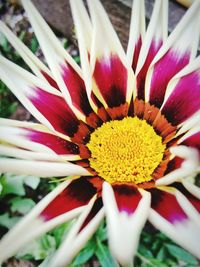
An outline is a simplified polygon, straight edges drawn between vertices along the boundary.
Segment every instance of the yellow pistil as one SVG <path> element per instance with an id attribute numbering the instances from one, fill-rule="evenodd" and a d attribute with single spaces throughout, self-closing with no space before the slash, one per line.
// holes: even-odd
<path id="1" fill-rule="evenodd" d="M 101 127 L 97 128 L 90 136 L 90 140 L 87 146 L 91 152 L 90 165 L 98 174 L 101 177 L 110 183 L 119 182 L 124 183 L 128 183 L 132 182 L 138 184 L 152 180 L 152 175 L 157 166 L 159 165 L 162 160 L 166 146 L 162 143 L 162 139 L 147 122 L 136 117 L 127 117 L 120 121 L 116 120 L 104 123 Z"/>

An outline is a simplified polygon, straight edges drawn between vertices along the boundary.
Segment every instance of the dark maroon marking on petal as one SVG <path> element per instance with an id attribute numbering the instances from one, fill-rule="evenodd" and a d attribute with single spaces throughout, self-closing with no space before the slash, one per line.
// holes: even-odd
<path id="1" fill-rule="evenodd" d="M 152 40 L 152 42 L 151 44 L 144 64 L 137 76 L 137 82 L 138 98 L 144 100 L 144 92 L 146 76 L 148 70 L 151 63 L 158 51 L 162 45 L 163 44 L 162 40 L 158 41 Z"/>
<path id="2" fill-rule="evenodd" d="M 170 49 L 155 65 L 154 67 L 153 74 L 150 86 L 150 103 L 153 104 L 158 107 L 161 107 L 164 97 L 167 86 L 171 78 L 176 74 L 185 66 L 188 64 L 190 57 L 190 53 L 188 52 L 183 53 L 185 54 L 181 54 L 176 51 L 172 49 Z"/>
<path id="3" fill-rule="evenodd" d="M 83 223 L 79 231 L 80 233 L 88 224 L 97 214 L 103 206 L 102 200 L 103 199 L 99 197 L 95 202 L 90 212 Z"/>
<path id="4" fill-rule="evenodd" d="M 163 217 L 171 223 L 173 224 L 179 221 L 179 222 L 184 220 L 188 218 L 187 216 L 177 201 L 175 196 L 174 195 L 164 191 L 157 189 L 153 188 L 148 190 L 151 194 L 152 196 L 152 200 L 151 207 Z"/>
<path id="5" fill-rule="evenodd" d="M 42 70 L 41 71 L 42 74 L 51 86 L 59 90 L 61 89 L 59 87 L 55 80 L 51 77 L 45 72 Z"/>
<path id="6" fill-rule="evenodd" d="M 137 64 L 139 56 L 140 51 L 142 44 L 142 42 L 141 35 L 138 39 L 138 40 L 135 46 L 133 58 L 132 65 L 133 70 L 135 71 L 136 69 Z"/>
<path id="7" fill-rule="evenodd" d="M 35 142 L 42 144 L 48 147 L 57 153 L 57 154 L 62 155 L 71 154 L 75 154 L 75 155 L 79 154 L 79 146 L 69 141 L 63 139 L 59 137 L 52 134 L 47 133 L 34 130 L 29 130 L 27 129 L 28 132 L 27 133 L 28 138 Z"/>
<path id="8" fill-rule="evenodd" d="M 184 160 L 184 159 L 178 157 L 174 157 L 173 159 L 169 161 L 167 168 L 164 174 L 165 175 L 181 167 L 181 165 Z"/>
<path id="9" fill-rule="evenodd" d="M 185 198 L 186 196 L 187 198 L 200 214 L 200 200 L 194 196 L 188 191 L 186 189 L 181 183 L 174 183 L 173 186 L 175 187 L 184 194 Z"/>
<path id="10" fill-rule="evenodd" d="M 113 185 L 113 188 L 116 200 L 117 205 L 120 212 L 124 211 L 130 215 L 135 211 L 142 197 L 138 190 L 134 186 L 128 185 Z"/>
<path id="11" fill-rule="evenodd" d="M 51 124 L 55 129 L 56 130 L 71 137 L 76 133 L 78 128 L 79 122 L 76 117 L 75 115 L 62 97 L 57 96 L 47 92 L 39 88 L 33 88 L 34 92 L 35 90 L 35 95 L 29 96 L 30 101 L 31 101 L 39 111 Z"/>
<path id="12" fill-rule="evenodd" d="M 84 113 L 86 116 L 90 114 L 92 111 L 91 107 L 89 103 L 86 91 L 84 82 L 75 70 L 68 64 L 69 65 L 62 66 L 62 71 L 63 71 L 62 75 L 66 86 L 67 87 L 72 100 L 73 105 L 80 111 Z"/>
<path id="13" fill-rule="evenodd" d="M 189 137 L 180 144 L 183 145 L 193 147 L 198 149 L 199 153 L 200 153 L 200 132 L 198 132 L 194 134 Z"/>
<path id="14" fill-rule="evenodd" d="M 83 177 L 76 180 L 72 181 L 66 189 L 65 189 L 44 209 L 40 215 L 47 221 L 67 212 L 79 207 L 86 205 L 94 195 L 96 191 L 95 187 L 85 178 L 87 177 Z"/>
<path id="15" fill-rule="evenodd" d="M 115 107 L 125 103 L 126 102 L 127 80 L 127 70 L 117 55 L 111 55 L 109 59 L 103 58 L 99 59 L 96 61 L 94 73 L 94 78 L 99 89 L 105 101 L 109 107 Z"/>
<path id="16" fill-rule="evenodd" d="M 195 71 L 181 78 L 178 83 L 175 87 L 172 93 L 167 100 L 162 110 L 163 114 L 166 116 L 168 120 L 177 125 L 177 124 L 181 123 L 187 119 L 200 109 L 200 71 Z"/>

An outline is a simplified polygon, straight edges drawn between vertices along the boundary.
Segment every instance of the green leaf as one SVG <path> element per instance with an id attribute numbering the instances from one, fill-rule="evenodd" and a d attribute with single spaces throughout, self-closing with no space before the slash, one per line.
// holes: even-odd
<path id="1" fill-rule="evenodd" d="M 175 245 L 170 244 L 166 244 L 165 246 L 170 254 L 176 258 L 176 259 L 180 261 L 184 261 L 186 263 L 190 264 L 194 264 L 194 265 L 198 264 L 198 262 L 194 256 L 193 256 L 189 253 L 183 249 Z"/>
<path id="2" fill-rule="evenodd" d="M 97 239 L 97 248 L 95 252 L 95 254 L 97 257 L 99 261 L 101 266 L 104 267 L 111 267 L 116 266 L 116 263 L 114 259 L 113 259 L 107 246 L 101 243 L 100 240 Z"/>
<path id="3" fill-rule="evenodd" d="M 25 214 L 29 212 L 27 211 L 29 211 L 35 206 L 35 202 L 32 199 L 28 198 L 23 198 L 17 197 L 15 198 L 14 198 L 10 200 L 11 206 L 11 211 L 14 212 L 18 212 L 24 215 Z"/>
<path id="4" fill-rule="evenodd" d="M 3 213 L 5 214 L 0 215 L 0 226 L 2 226 L 8 229 L 10 229 L 19 221 L 21 217 L 16 216 L 14 217 L 10 217 L 8 213 Z"/>
<path id="5" fill-rule="evenodd" d="M 157 259 L 162 260 L 164 260 L 166 258 L 166 254 L 165 247 L 161 247 L 158 253 L 157 254 Z"/>
<path id="6" fill-rule="evenodd" d="M 21 176 L 15 176 L 11 174 L 5 174 L 1 180 L 1 183 L 3 187 L 2 194 L 3 196 L 9 194 L 13 194 L 21 196 L 23 196 L 25 195 L 25 191 L 23 183 L 24 178 Z"/>
<path id="7" fill-rule="evenodd" d="M 1 195 L 3 188 L 2 184 L 0 182 L 0 195 Z"/>
<path id="8" fill-rule="evenodd" d="M 106 226 L 104 221 L 103 223 L 101 223 L 95 235 L 97 236 L 97 237 L 101 242 L 107 240 L 107 231 Z"/>
<path id="9" fill-rule="evenodd" d="M 31 39 L 31 41 L 30 48 L 33 53 L 37 53 L 36 52 L 39 46 L 39 44 L 35 36 Z"/>
<path id="10" fill-rule="evenodd" d="M 39 177 L 20 175 L 22 176 L 18 176 L 11 174 L 7 173 L 0 178 L 1 185 L 3 186 L 2 195 L 3 196 L 7 195 L 8 194 L 14 194 L 19 196 L 23 196 L 25 195 L 25 191 L 24 184 L 25 184 L 33 189 L 36 189 L 40 181 Z"/>
<path id="11" fill-rule="evenodd" d="M 17 257 L 25 259 L 43 260 L 53 253 L 56 249 L 56 243 L 54 237 L 53 237 L 50 235 L 46 234 L 40 238 L 30 243 L 22 250 L 17 254 Z"/>
<path id="12" fill-rule="evenodd" d="M 52 231 L 51 232 L 55 239 L 56 243 L 56 247 L 60 247 L 59 246 L 63 240 L 70 229 L 73 222 L 74 221 L 70 221 L 68 222 L 63 224 L 57 227 Z"/>
<path id="13" fill-rule="evenodd" d="M 40 182 L 40 178 L 39 177 L 31 176 L 27 176 L 25 177 L 24 178 L 24 183 L 28 186 L 33 189 L 36 189 L 38 186 Z"/>
<path id="14" fill-rule="evenodd" d="M 70 266 L 71 267 L 77 267 L 85 263 L 94 255 L 96 247 L 94 240 L 89 240 L 85 247 L 78 255 Z"/>

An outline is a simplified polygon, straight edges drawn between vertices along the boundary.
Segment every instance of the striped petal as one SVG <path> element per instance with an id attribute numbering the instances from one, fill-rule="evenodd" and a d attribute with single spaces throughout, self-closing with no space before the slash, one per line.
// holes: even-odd
<path id="1" fill-rule="evenodd" d="M 66 239 L 56 253 L 52 260 L 50 264 L 50 267 L 58 266 L 57 267 L 65 266 L 69 265 L 76 254 L 83 248 L 85 244 L 97 229 L 104 216 L 104 210 L 102 207 L 102 201 L 100 198 L 96 200 L 92 199 L 91 201 L 73 226 L 68 235 Z"/>
<path id="2" fill-rule="evenodd" d="M 93 25 L 93 37 L 90 58 L 91 67 L 94 80 L 93 88 L 94 92 L 98 99 L 102 102 L 105 107 L 117 107 L 126 102 L 130 102 L 131 97 L 133 92 L 134 84 L 134 78 L 131 67 L 128 67 L 125 53 L 119 40 L 104 9 L 101 4 L 98 0 L 88 0 L 88 4 Z"/>
<path id="3" fill-rule="evenodd" d="M 178 144 L 191 147 L 198 149 L 198 150 L 200 154 L 200 127 L 198 124 L 197 126 L 191 129 L 184 135 L 179 139 Z"/>
<path id="4" fill-rule="evenodd" d="M 84 1 L 76 0 L 71 0 L 70 3 L 72 13 L 75 26 L 76 30 L 77 39 L 78 39 L 80 58 L 81 62 L 81 66 L 86 87 L 89 101 L 94 110 L 96 110 L 96 106 L 91 95 L 92 93 L 92 75 L 89 60 L 91 50 L 92 36 L 92 27 L 90 19 L 87 11 L 83 2 Z"/>
<path id="5" fill-rule="evenodd" d="M 178 157 L 176 159 L 176 161 L 178 161 L 177 167 L 175 161 L 175 168 L 173 168 L 173 170 L 169 172 L 167 170 L 167 174 L 163 177 L 157 180 L 156 183 L 158 185 L 167 185 L 177 181 L 181 181 L 183 178 L 187 178 L 189 176 L 194 176 L 196 173 L 199 167 L 200 161 L 198 150 L 195 148 L 189 147 L 182 145 L 179 146 L 170 148 L 170 151 L 174 157 Z M 181 158 L 181 164 L 179 163 Z"/>
<path id="6" fill-rule="evenodd" d="M 166 118 L 174 125 L 180 124 L 184 125 L 184 121 L 188 120 L 191 116 L 200 111 L 200 101 L 199 97 L 200 91 L 200 57 L 199 57 L 187 66 L 178 74 L 171 80 L 167 88 L 163 105 L 161 109 Z"/>
<path id="7" fill-rule="evenodd" d="M 154 5 L 154 7 L 151 19 L 144 39 L 142 45 L 140 53 L 136 70 L 137 88 L 137 95 L 139 99 L 144 99 L 145 83 L 146 75 L 150 65 L 157 53 L 160 48 L 165 41 L 167 37 L 168 31 L 167 33 L 168 17 L 168 1 L 157 0 Z"/>
<path id="8" fill-rule="evenodd" d="M 81 178 L 73 181 L 66 181 L 61 184 L 38 203 L 31 212 L 6 234 L 4 238 L 1 240 L 0 245 L 1 254 L 0 255 L 0 262 L 2 262 L 13 255 L 26 244 L 35 238 L 49 231 L 56 226 L 65 222 L 72 219 L 78 215 L 84 210 L 84 206 L 87 205 L 90 200 L 96 192 L 95 188 L 85 179 Z"/>
<path id="9" fill-rule="evenodd" d="M 82 76 L 81 70 L 80 68 L 62 46 L 48 25 L 33 5 L 30 0 L 22 0 L 22 3 L 28 16 L 35 33 L 50 69 L 59 87 L 62 92 L 64 97 L 68 104 L 73 110 L 79 118 L 84 120 L 86 115 L 87 115 L 92 111 L 88 101 L 87 94 Z"/>
<path id="10" fill-rule="evenodd" d="M 32 113 L 35 118 L 45 125 L 50 129 L 67 135 L 72 136 L 77 132 L 79 122 L 74 114 L 63 98 L 60 92 L 52 87 L 47 83 L 28 72 L 1 56 L 0 57 L 0 76 L 2 80 L 11 90 L 22 103 L 30 113 Z"/>
<path id="11" fill-rule="evenodd" d="M 185 66 L 189 63 L 189 61 L 195 57 L 197 50 L 199 39 L 200 27 L 199 29 L 200 17 L 200 2 L 196 1 L 188 11 L 168 38 L 162 48 L 161 48 L 152 62 L 147 74 L 147 78 L 145 88 L 145 99 L 159 108 L 162 104 L 168 83 L 173 76 L 177 73 Z"/>
<path id="12" fill-rule="evenodd" d="M 150 203 L 150 197 L 149 193 L 143 190 L 139 191 L 134 187 L 130 185 L 111 185 L 105 182 L 103 186 L 103 200 L 105 208 L 108 230 L 109 243 L 111 251 L 113 255 L 117 260 L 121 264 L 126 266 L 132 262 L 134 254 L 137 248 L 139 239 L 140 233 L 146 221 L 148 214 Z"/>
<path id="13" fill-rule="evenodd" d="M 131 20 L 130 28 L 129 39 L 127 50 L 127 57 L 128 62 L 132 67 L 135 72 L 138 60 L 138 58 L 140 53 L 141 45 L 142 45 L 145 33 L 145 13 L 144 0 L 134 0 L 133 2 Z"/>
<path id="14" fill-rule="evenodd" d="M 198 199 L 200 200 L 200 188 L 192 182 L 186 179 L 182 181 L 183 186 L 187 189 L 188 193 L 189 192 Z"/>
<path id="15" fill-rule="evenodd" d="M 47 157 L 51 155 L 53 156 L 58 155 L 64 155 L 59 159 L 65 160 L 63 159 L 70 160 L 76 160 L 80 158 L 78 155 L 80 153 L 78 145 L 75 144 L 55 135 L 44 126 L 40 124 L 24 122 L 19 122 L 17 126 L 12 126 L 13 122 L 7 119 L 0 119 L 0 141 L 7 144 L 11 149 L 15 147 L 18 148 L 23 148 L 25 152 L 37 152 L 41 153 L 46 154 Z"/>
<path id="16" fill-rule="evenodd" d="M 198 258 L 200 257 L 199 241 L 200 235 L 200 228 L 199 224 L 197 224 L 191 211 L 191 205 L 185 200 L 184 204 L 188 204 L 184 208 L 181 206 L 178 200 L 177 193 L 173 190 L 166 191 L 158 189 L 151 189 L 152 199 L 152 208 L 149 215 L 149 219 L 152 224 L 161 231 L 163 232 L 180 245 Z M 179 194 L 180 197 L 180 191 Z"/>
<path id="17" fill-rule="evenodd" d="M 26 45 L 24 45 L 22 41 L 13 34 L 11 30 L 1 21 L 0 22 L 0 33 L 1 31 L 4 35 L 13 46 L 23 59 L 33 72 L 33 73 L 41 79 L 43 79 L 47 80 L 52 87 L 59 89 L 50 71 L 31 51 Z"/>
<path id="18" fill-rule="evenodd" d="M 172 185 L 176 188 L 177 188 L 176 194 L 177 192 L 177 198 L 179 202 L 179 203 L 182 207 L 184 210 L 184 207 L 188 205 L 187 201 L 189 201 L 193 207 L 190 207 L 191 215 L 192 213 L 195 219 L 196 216 L 198 224 L 200 221 L 200 193 L 197 198 L 194 194 L 190 193 L 184 185 L 184 182 L 183 184 L 179 183 L 177 183 Z M 185 199 L 181 196 L 184 195 Z M 182 195 L 179 193 L 180 191 L 182 194 Z M 189 208 L 188 209 L 189 211 Z"/>

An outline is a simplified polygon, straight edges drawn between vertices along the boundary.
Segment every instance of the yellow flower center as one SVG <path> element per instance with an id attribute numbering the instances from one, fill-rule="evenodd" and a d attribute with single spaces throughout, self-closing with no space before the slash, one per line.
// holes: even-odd
<path id="1" fill-rule="evenodd" d="M 162 160 L 166 146 L 162 143 L 162 139 L 147 122 L 136 117 L 127 117 L 122 120 L 116 120 L 104 123 L 101 127 L 97 128 L 90 136 L 90 140 L 87 146 L 91 152 L 90 165 L 98 174 L 101 177 L 110 183 L 118 182 L 123 183 L 128 183 L 132 182 L 138 184 L 152 180 L 152 175 L 154 171 L 158 166 Z"/>

